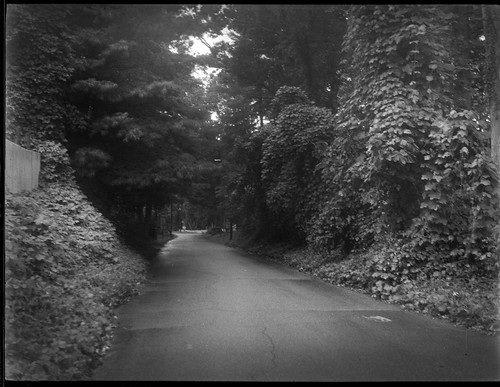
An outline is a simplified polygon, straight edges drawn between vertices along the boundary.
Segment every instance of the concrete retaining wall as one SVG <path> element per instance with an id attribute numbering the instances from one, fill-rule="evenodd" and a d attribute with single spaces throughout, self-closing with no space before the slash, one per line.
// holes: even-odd
<path id="1" fill-rule="evenodd" d="M 28 150 L 6 139 L 5 160 L 5 187 L 8 192 L 15 193 L 32 190 L 38 187 L 40 168 L 40 153 Z"/>

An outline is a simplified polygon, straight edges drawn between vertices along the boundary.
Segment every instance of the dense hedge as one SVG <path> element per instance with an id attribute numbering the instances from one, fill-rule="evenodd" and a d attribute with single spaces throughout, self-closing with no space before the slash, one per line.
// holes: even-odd
<path id="1" fill-rule="evenodd" d="M 6 246 L 5 251 L 6 307 L 5 311 L 6 333 L 6 378 L 16 380 L 60 380 L 85 379 L 98 364 L 111 339 L 114 319 L 113 308 L 126 300 L 137 291 L 146 274 L 147 264 L 141 257 L 127 249 L 118 238 L 112 224 L 94 208 L 76 186 L 52 183 L 45 187 L 28 193 L 18 194 L 6 194 L 5 205 Z"/>

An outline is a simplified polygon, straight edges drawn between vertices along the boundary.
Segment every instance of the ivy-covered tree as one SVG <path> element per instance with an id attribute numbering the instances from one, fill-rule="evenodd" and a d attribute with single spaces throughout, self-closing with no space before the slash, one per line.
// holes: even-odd
<path id="1" fill-rule="evenodd" d="M 261 130 L 256 130 L 246 137 L 239 138 L 235 143 L 234 162 L 238 163 L 240 168 L 238 177 L 231 181 L 232 185 L 225 190 L 231 193 L 230 202 L 232 203 L 231 210 L 233 217 L 238 223 L 243 233 L 255 239 L 267 239 L 271 224 L 271 215 L 265 199 L 265 189 L 262 180 L 262 166 L 261 162 L 263 155 L 263 143 L 267 135 L 265 127 Z"/>
<path id="2" fill-rule="evenodd" d="M 484 75 L 486 86 L 485 93 L 488 107 L 491 130 L 491 156 L 497 167 L 498 174 L 500 174 L 500 7 L 496 5 L 482 5 L 482 12 L 486 50 L 485 60 L 486 64 Z"/>
<path id="3" fill-rule="evenodd" d="M 487 262 L 486 267 L 494 265 L 492 257 L 491 223 L 496 215 L 495 206 L 496 200 L 492 187 L 494 180 L 483 134 L 485 129 L 480 115 L 470 110 L 456 95 L 457 88 L 466 86 L 471 93 L 471 85 L 458 84 L 460 71 L 457 51 L 452 50 L 452 25 L 458 19 L 453 7 L 388 5 L 383 6 L 353 6 L 349 15 L 349 24 L 344 43 L 345 62 L 343 76 L 345 83 L 341 92 L 341 108 L 338 115 L 335 137 L 322 166 L 326 195 L 311 234 L 312 240 L 320 244 L 331 245 L 340 240 L 350 248 L 368 246 L 373 240 L 409 232 L 413 242 L 429 252 L 437 252 L 434 257 L 449 257 L 453 260 L 469 259 L 477 263 Z"/>
<path id="4" fill-rule="evenodd" d="M 72 44 L 71 30 L 65 22 L 70 11 L 65 6 L 19 5 L 10 5 L 6 16 L 6 126 L 8 138 L 28 148 L 33 148 L 35 141 L 42 139 L 63 140 L 64 128 L 72 123 L 72 108 L 65 100 L 61 92 L 73 74 L 75 62 L 75 53 Z M 50 107 L 46 104 L 50 100 Z"/>
<path id="5" fill-rule="evenodd" d="M 302 90 L 292 87 L 282 87 L 277 92 L 272 105 L 275 117 L 265 130 L 266 134 L 262 148 L 262 181 L 264 186 L 266 202 L 272 216 L 272 221 L 269 228 L 268 235 L 298 241 L 304 241 L 312 208 L 319 175 L 315 174 L 316 167 L 320 161 L 324 150 L 331 140 L 333 115 L 328 109 L 315 107 Z"/>
<path id="6" fill-rule="evenodd" d="M 74 73 L 77 61 L 74 46 L 74 33 L 67 22 L 72 13 L 71 7 L 64 5 L 10 4 L 7 9 L 6 20 L 6 138 L 25 147 L 42 153 L 41 184 L 59 179 L 72 179 L 72 172 L 65 144 L 66 144 L 65 131 L 82 127 L 86 123 L 78 111 L 66 98 L 67 85 Z"/>

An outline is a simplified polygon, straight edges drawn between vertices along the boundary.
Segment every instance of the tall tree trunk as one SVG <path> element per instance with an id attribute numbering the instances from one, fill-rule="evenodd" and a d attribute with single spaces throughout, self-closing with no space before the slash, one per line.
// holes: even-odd
<path id="1" fill-rule="evenodd" d="M 482 5 L 484 29 L 484 33 L 486 38 L 486 77 L 487 95 L 489 103 L 491 130 L 491 156 L 496 165 L 498 174 L 500 175 L 500 6 L 496 5 Z M 497 259 L 500 259 L 500 246 L 498 246 L 500 237 L 497 231 Z M 500 300 L 500 273 L 497 283 L 497 296 Z M 497 184 L 497 194 L 500 198 L 500 184 Z M 500 320 L 500 308 L 498 308 L 497 319 Z"/>
<path id="2" fill-rule="evenodd" d="M 487 95 L 489 103 L 489 107 L 491 127 L 491 156 L 499 169 L 500 163 L 500 6 L 496 5 L 483 5 L 483 18 L 486 41 L 486 62 L 487 66 L 486 73 L 486 77 Z"/>
<path id="3" fill-rule="evenodd" d="M 461 44 L 455 46 L 452 41 L 449 44 L 459 50 L 459 55 L 456 55 L 457 67 L 457 78 L 460 80 L 461 84 L 456 92 L 459 97 L 458 99 L 459 107 L 468 110 L 472 110 L 472 97 L 473 93 L 472 80 L 472 72 L 468 65 L 471 60 L 471 30 L 469 18 L 473 11 L 472 6 L 457 5 L 453 7 L 454 12 L 458 15 L 456 22 L 453 25 L 453 34 L 455 38 L 460 39 Z"/>

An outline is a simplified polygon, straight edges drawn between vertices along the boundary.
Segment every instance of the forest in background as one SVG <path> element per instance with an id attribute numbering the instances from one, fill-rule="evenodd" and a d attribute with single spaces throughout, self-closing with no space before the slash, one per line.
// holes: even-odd
<path id="1" fill-rule="evenodd" d="M 500 110 L 500 12 L 498 6 L 478 5 L 249 5 L 79 5 L 9 4 L 6 17 L 6 139 L 42 154 L 41 191 L 50 192 L 75 187 L 65 200 L 53 203 L 52 208 L 73 205 L 81 193 L 112 223 L 123 242 L 136 247 L 150 243 L 150 230 L 160 214 L 176 209 L 175 229 L 181 220 L 195 228 L 235 224 L 243 237 L 255 245 L 283 243 L 303 250 L 321 273 L 341 284 L 369 290 L 371 294 L 391 302 L 406 302 L 418 309 L 493 329 L 497 310 L 495 299 L 499 268 L 498 181 Z M 20 225 L 14 222 L 5 237 L 20 245 L 6 251 L 16 257 L 22 254 L 25 267 L 6 272 L 21 282 L 32 278 L 33 288 L 10 288 L 23 318 L 23 305 L 44 270 L 50 270 L 53 240 L 42 257 L 33 253 L 41 246 L 28 246 L 29 238 L 11 236 Z M 28 205 L 33 221 L 26 232 L 37 233 L 56 227 Z M 66 359 L 52 356 L 36 372 L 54 374 L 50 367 L 63 370 Z M 210 55 L 193 55 L 190 49 L 194 36 L 210 48 Z M 22 200 L 6 201 L 13 216 L 22 217 Z M 193 75 L 195 70 L 217 69 L 206 82 Z M 231 41 L 211 42 L 225 30 Z M 422 302 L 422 288 L 434 291 Z M 58 275 L 43 280 L 58 285 Z M 451 296 L 464 289 L 463 296 Z"/>

